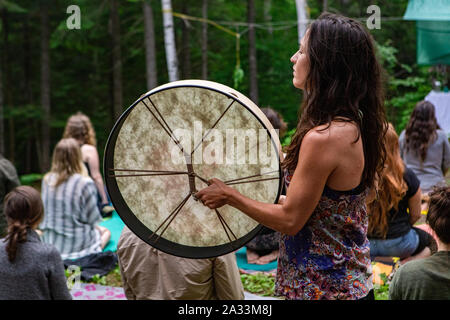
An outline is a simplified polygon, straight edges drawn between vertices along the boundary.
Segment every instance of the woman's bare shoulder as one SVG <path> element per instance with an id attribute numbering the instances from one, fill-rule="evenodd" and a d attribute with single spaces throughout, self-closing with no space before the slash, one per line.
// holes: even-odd
<path id="1" fill-rule="evenodd" d="M 93 152 L 97 152 L 97 150 L 95 146 L 89 144 L 85 144 L 81 146 L 81 151 L 83 152 L 87 152 L 91 153 Z"/>
<path id="2" fill-rule="evenodd" d="M 324 124 L 313 128 L 305 135 L 305 139 L 312 140 L 316 142 L 330 143 L 334 145 L 338 143 L 338 145 L 350 142 L 354 142 L 358 137 L 359 133 L 359 129 L 356 124 L 352 122 L 337 121 L 333 121 L 329 124 Z"/>

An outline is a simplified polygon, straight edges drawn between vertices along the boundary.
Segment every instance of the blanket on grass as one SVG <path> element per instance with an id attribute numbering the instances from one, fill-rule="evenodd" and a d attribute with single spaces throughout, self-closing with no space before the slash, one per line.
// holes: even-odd
<path id="1" fill-rule="evenodd" d="M 117 246 L 122 230 L 123 229 L 125 225 L 116 211 L 113 211 L 111 217 L 103 219 L 103 220 L 100 224 L 100 226 L 102 226 L 108 229 L 111 233 L 111 238 L 107 245 L 105 247 L 103 251 L 111 251 L 116 252 L 117 250 Z"/>
<path id="2" fill-rule="evenodd" d="M 72 296 L 73 300 L 127 300 L 123 288 L 119 287 L 104 286 L 96 284 L 81 283 L 78 287 L 74 287 L 70 292 Z M 253 294 L 248 292 L 244 292 L 245 300 L 277 300 L 277 298 L 271 297 L 264 297 Z"/>

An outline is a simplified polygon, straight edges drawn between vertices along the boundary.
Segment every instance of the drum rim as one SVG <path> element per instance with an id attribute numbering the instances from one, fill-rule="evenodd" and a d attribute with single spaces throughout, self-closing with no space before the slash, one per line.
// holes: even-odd
<path id="1" fill-rule="evenodd" d="M 193 87 L 212 90 L 222 94 L 236 101 L 250 112 L 262 124 L 270 138 L 275 150 L 278 150 L 278 146 L 269 129 L 259 116 L 236 96 L 230 93 L 221 90 L 196 83 L 189 83 L 187 80 L 173 82 L 173 86 L 169 83 L 153 89 L 140 96 L 134 103 L 123 112 L 114 125 L 109 135 L 105 146 L 103 164 L 105 183 L 107 189 L 112 203 L 117 213 L 128 228 L 144 242 L 157 249 L 169 254 L 185 258 L 199 259 L 212 258 L 230 253 L 239 249 L 254 238 L 264 226 L 260 223 L 252 230 L 242 237 L 230 242 L 216 246 L 192 246 L 180 244 L 161 237 L 156 245 L 150 238 L 154 232 L 142 223 L 128 206 L 120 191 L 115 178 L 108 175 L 108 168 L 114 167 L 114 151 L 116 142 L 122 126 L 133 109 L 143 100 L 152 95 L 166 90 L 183 87 Z M 283 184 L 283 173 L 281 169 L 280 156 L 277 151 L 278 164 L 279 184 L 276 198 L 274 203 L 277 203 L 281 195 Z M 235 90 L 219 83 L 216 84 Z"/>

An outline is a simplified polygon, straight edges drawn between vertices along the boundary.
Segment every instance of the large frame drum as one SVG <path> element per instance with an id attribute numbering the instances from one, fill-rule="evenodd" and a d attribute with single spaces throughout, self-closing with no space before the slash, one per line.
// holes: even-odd
<path id="1" fill-rule="evenodd" d="M 280 145 L 278 135 L 260 109 L 249 99 L 234 89 L 214 82 L 198 80 L 183 80 L 169 83 L 154 89 L 143 95 L 124 112 L 113 127 L 107 142 L 104 159 L 104 166 L 106 185 L 114 207 L 124 222 L 137 236 L 150 245 L 169 254 L 189 258 L 206 258 L 218 256 L 237 250 L 253 238 L 262 226 L 248 216 L 228 205 L 212 211 L 195 198 L 195 193 L 208 185 L 208 179 L 217 178 L 232 186 L 249 198 L 268 203 L 277 203 L 282 189 L 282 175 L 280 165 Z"/>

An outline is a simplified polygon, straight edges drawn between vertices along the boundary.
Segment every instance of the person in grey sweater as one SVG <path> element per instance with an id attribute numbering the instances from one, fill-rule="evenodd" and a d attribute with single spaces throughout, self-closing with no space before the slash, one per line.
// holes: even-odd
<path id="1" fill-rule="evenodd" d="M 72 298 L 67 286 L 63 263 L 59 252 L 51 245 L 42 243 L 35 229 L 43 217 L 44 213 L 42 201 L 39 192 L 28 186 L 21 186 L 14 189 L 5 196 L 4 212 L 8 222 L 8 230 L 7 235 L 4 239 L 0 239 L 0 300 L 71 300 Z"/>
<path id="2" fill-rule="evenodd" d="M 446 186 L 445 176 L 447 171 L 450 167 L 450 146 L 447 135 L 443 130 L 439 129 L 435 115 L 435 109 L 433 104 L 427 101 L 420 101 L 416 106 L 412 113 L 408 124 L 405 130 L 400 135 L 399 140 L 401 156 L 405 163 L 416 175 L 420 181 L 421 190 L 425 194 L 429 193 L 435 186 Z"/>

